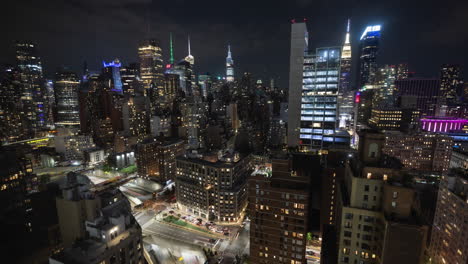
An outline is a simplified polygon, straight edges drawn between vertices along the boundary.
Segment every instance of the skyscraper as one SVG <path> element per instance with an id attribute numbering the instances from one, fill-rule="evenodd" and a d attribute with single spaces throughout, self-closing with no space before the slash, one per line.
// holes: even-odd
<path id="1" fill-rule="evenodd" d="M 291 27 L 291 39 L 290 54 L 289 77 L 289 96 L 288 119 L 288 136 L 287 143 L 289 147 L 293 147 L 298 146 L 299 142 L 300 128 L 301 94 L 302 90 L 304 59 L 304 54 L 308 47 L 308 33 L 306 23 L 303 22 L 299 23 L 292 22 Z"/>
<path id="2" fill-rule="evenodd" d="M 318 48 L 315 53 L 307 54 L 304 59 L 303 87 L 301 96 L 300 131 L 300 143 L 302 149 L 319 149 L 336 144 L 345 144 L 349 143 L 349 138 L 339 136 L 335 131 L 337 124 L 337 104 L 340 64 L 340 47 L 327 47 L 325 48 Z"/>
<path id="3" fill-rule="evenodd" d="M 80 124 L 79 108 L 78 97 L 78 89 L 80 83 L 78 77 L 75 73 L 66 71 L 61 71 L 56 74 L 56 78 L 54 86 L 55 88 L 56 112 L 56 117 L 55 124 L 59 126 L 79 126 Z"/>
<path id="4" fill-rule="evenodd" d="M 234 62 L 231 55 L 230 45 L 228 45 L 228 54 L 226 58 L 226 81 L 229 82 L 233 82 L 234 80 Z"/>
<path id="5" fill-rule="evenodd" d="M 360 61 L 359 65 L 360 69 L 359 74 L 359 88 L 361 88 L 365 85 L 374 84 L 376 72 L 377 72 L 377 56 L 379 48 L 379 44 L 381 35 L 381 25 L 374 25 L 367 27 L 361 36 L 360 41 Z"/>
<path id="6" fill-rule="evenodd" d="M 139 47 L 138 52 L 140 60 L 140 72 L 145 92 L 145 95 L 149 96 L 152 104 L 152 110 L 156 109 L 157 100 L 158 96 L 163 96 L 164 88 L 163 67 L 162 50 L 159 41 L 154 39 L 148 39 L 141 43 Z"/>
<path id="7" fill-rule="evenodd" d="M 18 67 L 20 72 L 22 87 L 22 95 L 21 99 L 24 113 L 30 121 L 31 130 L 36 131 L 44 128 L 49 124 L 47 119 L 49 110 L 47 100 L 47 94 L 43 77 L 41 60 L 38 53 L 36 44 L 29 42 L 16 42 L 16 58 Z"/>
<path id="8" fill-rule="evenodd" d="M 430 246 L 430 254 L 432 258 L 432 263 L 438 264 L 453 263 L 468 263 L 468 236 L 465 234 L 468 229 L 468 200 L 466 194 L 468 190 L 468 183 L 466 175 L 449 174 L 442 177 L 439 188 L 436 211 L 435 213 Z"/>
<path id="9" fill-rule="evenodd" d="M 345 93 L 350 90 L 351 64 L 352 55 L 351 53 L 350 32 L 350 21 L 348 18 L 347 31 L 345 39 L 345 42 L 342 48 L 341 58 L 340 81 L 340 93 L 344 94 Z"/>
<path id="10" fill-rule="evenodd" d="M 111 90 L 118 93 L 122 95 L 123 93 L 123 88 L 122 79 L 120 73 L 121 64 L 119 60 L 119 59 L 116 58 L 114 61 L 108 63 L 104 62 L 103 63 L 103 67 L 107 67 L 111 68 L 112 74 L 112 81 L 113 87 Z"/>
<path id="11" fill-rule="evenodd" d="M 450 104 L 454 103 L 458 95 L 458 91 L 461 87 L 462 83 L 460 77 L 460 66 L 458 65 L 443 64 L 441 67 L 440 76 L 440 93 L 441 99 L 440 104 Z"/>

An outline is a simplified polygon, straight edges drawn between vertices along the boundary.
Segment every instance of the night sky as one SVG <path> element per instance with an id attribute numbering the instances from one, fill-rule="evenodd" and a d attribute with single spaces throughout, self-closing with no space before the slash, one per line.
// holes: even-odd
<path id="1" fill-rule="evenodd" d="M 125 64 L 138 61 L 137 46 L 140 40 L 148 37 L 148 23 L 150 36 L 161 40 L 165 59 L 168 59 L 169 31 L 174 33 L 176 61 L 187 55 L 187 36 L 190 35 L 197 73 L 223 74 L 227 43 L 231 44 L 237 73 L 249 71 L 260 77 L 267 79 L 274 77 L 284 88 L 288 78 L 290 20 L 307 18 L 312 47 L 343 45 L 347 17 L 351 18 L 353 57 L 357 58 L 358 40 L 366 25 L 379 23 L 383 25 L 381 50 L 379 56 L 379 64 L 407 62 L 416 76 L 437 77 L 440 64 L 445 63 L 461 64 L 464 78 L 468 80 L 468 1 L 372 0 L 341 1 L 337 0 L 300 0 L 268 1 L 260 0 L 202 1 L 170 0 L 166 1 L 152 0 L 17 0 L 2 2 L 0 10 L 1 31 L 0 52 L 0 64 L 14 63 L 14 53 L 13 44 L 15 40 L 32 40 L 38 43 L 46 75 L 50 78 L 59 67 L 64 66 L 81 73 L 83 62 L 87 60 L 90 70 L 100 70 L 102 60 L 110 60 L 118 57 Z"/>

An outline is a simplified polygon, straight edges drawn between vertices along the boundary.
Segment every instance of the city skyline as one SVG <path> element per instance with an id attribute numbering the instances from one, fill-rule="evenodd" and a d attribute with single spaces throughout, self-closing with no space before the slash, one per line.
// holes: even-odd
<path id="1" fill-rule="evenodd" d="M 83 63 L 87 61 L 90 69 L 99 71 L 102 60 L 108 61 L 118 57 L 124 65 L 139 61 L 135 49 L 141 40 L 148 37 L 160 39 L 164 61 L 169 62 L 169 34 L 173 34 L 175 60 L 182 59 L 186 54 L 186 41 L 189 34 L 192 39 L 192 52 L 197 59 L 197 74 L 209 72 L 213 75 L 222 75 L 224 71 L 225 48 L 230 43 L 237 72 L 249 71 L 264 79 L 275 77 L 279 86 L 285 87 L 287 82 L 287 68 L 288 54 L 277 50 L 287 50 L 289 23 L 291 19 L 301 20 L 306 17 L 311 35 L 311 48 L 342 45 L 347 18 L 351 19 L 351 42 L 353 46 L 353 53 L 357 54 L 359 37 L 367 25 L 381 24 L 383 42 L 379 55 L 378 64 L 408 63 L 411 71 L 422 77 L 437 77 L 440 64 L 446 63 L 460 64 L 465 68 L 462 58 L 466 56 L 461 44 L 468 36 L 462 29 L 459 16 L 468 9 L 468 4 L 455 3 L 441 13 L 431 3 L 420 6 L 417 1 L 405 5 L 406 10 L 400 10 L 389 1 L 376 4 L 366 1 L 357 7 L 350 2 L 336 1 L 330 5 L 316 4 L 320 12 L 315 12 L 315 6 L 304 1 L 297 1 L 289 5 L 279 4 L 264 5 L 261 1 L 251 4 L 252 9 L 264 10 L 261 16 L 252 17 L 243 2 L 233 7 L 231 13 L 220 15 L 224 7 L 210 3 L 189 3 L 182 1 L 172 4 L 144 0 L 135 2 L 124 0 L 95 3 L 88 1 L 66 3 L 57 0 L 55 8 L 45 9 L 36 4 L 26 5 L 27 1 L 20 2 L 15 10 L 24 10 L 20 13 L 12 12 L 3 17 L 6 25 L 14 21 L 16 30 L 7 28 L 5 41 L 0 44 L 2 59 L 1 64 L 14 64 L 14 59 L 11 55 L 15 40 L 32 40 L 38 44 L 47 77 L 51 77 L 60 66 L 68 66 L 70 70 L 80 74 Z M 440 15 L 442 23 L 438 25 L 425 19 L 429 14 Z M 28 16 L 32 11 L 44 14 L 46 19 L 34 21 L 34 15 Z M 352 12 L 334 11 L 338 8 L 342 9 L 351 8 Z M 431 61 L 426 61 L 421 58 L 431 53 Z M 405 49 L 397 49 L 404 39 Z M 67 52 L 70 47 L 74 49 L 73 53 Z M 88 17 L 85 22 L 79 17 Z M 352 60 L 355 67 L 357 57 Z M 462 70 L 463 77 L 468 74 Z M 443 47 L 443 52 L 437 51 Z"/>
<path id="2" fill-rule="evenodd" d="M 0 250 L 2 263 L 67 264 L 249 264 L 437 264 L 468 263 L 468 142 L 468 80 L 465 20 L 468 3 L 444 2 L 445 7 L 434 1 L 306 0 L 233 2 L 176 0 L 171 2 L 152 0 L 51 0 L 47 2 L 20 0 L 4 4 L 8 14 L 0 14 L 0 24 L 5 28 L 0 48 L 0 236 L 9 240 Z"/>

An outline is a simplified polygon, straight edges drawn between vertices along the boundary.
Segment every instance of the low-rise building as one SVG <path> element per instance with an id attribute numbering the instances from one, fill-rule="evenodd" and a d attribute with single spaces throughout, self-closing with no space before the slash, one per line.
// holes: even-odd
<path id="1" fill-rule="evenodd" d="M 100 186 L 94 187 L 86 176 L 73 173 L 69 173 L 61 185 L 62 195 L 56 198 L 58 218 L 64 249 L 58 253 L 53 255 L 49 259 L 49 264 L 81 263 L 85 264 L 120 263 L 145 263 L 143 252 L 142 235 L 141 228 L 132 215 L 130 204 L 126 198 L 117 188 Z"/>

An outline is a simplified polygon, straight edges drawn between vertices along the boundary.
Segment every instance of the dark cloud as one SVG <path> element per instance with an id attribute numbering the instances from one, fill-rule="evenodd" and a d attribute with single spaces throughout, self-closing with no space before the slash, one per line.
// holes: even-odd
<path id="1" fill-rule="evenodd" d="M 342 45 L 344 35 L 346 19 L 351 18 L 355 59 L 358 53 L 357 46 L 360 34 L 367 24 L 379 23 L 383 25 L 382 46 L 379 63 L 391 63 L 408 62 L 412 70 L 424 75 L 436 76 L 441 63 L 459 63 L 465 66 L 468 53 L 463 43 L 468 41 L 467 21 L 465 17 L 468 12 L 468 4 L 463 1 L 451 1 L 411 0 L 347 0 L 317 0 L 271 1 L 261 0 L 239 1 L 135 0 L 17 0 L 3 3 L 0 12 L 2 39 L 0 43 L 0 63 L 14 63 L 13 41 L 26 39 L 38 42 L 46 71 L 50 76 L 59 66 L 68 66 L 78 72 L 84 60 L 94 69 L 99 70 L 101 61 L 118 57 L 125 63 L 137 61 L 137 44 L 149 36 L 160 39 L 164 50 L 168 50 L 169 33 L 173 32 L 176 58 L 181 59 L 187 54 L 187 36 L 191 35 L 192 53 L 195 57 L 198 72 L 223 73 L 227 43 L 231 44 L 237 72 L 250 71 L 263 78 L 275 77 L 283 85 L 287 84 L 289 47 L 289 21 L 293 18 L 300 20 L 307 18 L 313 47 Z"/>

